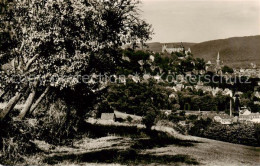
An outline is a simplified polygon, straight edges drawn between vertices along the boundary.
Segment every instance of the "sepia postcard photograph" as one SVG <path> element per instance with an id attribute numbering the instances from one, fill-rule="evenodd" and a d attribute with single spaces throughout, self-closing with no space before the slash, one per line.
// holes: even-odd
<path id="1" fill-rule="evenodd" d="M 260 0 L 0 0 L 0 166 L 260 166 Z"/>

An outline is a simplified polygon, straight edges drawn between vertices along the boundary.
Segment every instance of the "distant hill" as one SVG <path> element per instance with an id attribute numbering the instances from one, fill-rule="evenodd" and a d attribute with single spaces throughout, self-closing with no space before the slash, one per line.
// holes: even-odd
<path id="1" fill-rule="evenodd" d="M 214 40 L 200 43 L 183 43 L 183 44 L 186 48 L 190 47 L 194 57 L 204 58 L 207 62 L 208 61 L 210 60 L 214 64 L 217 56 L 217 53 L 220 52 L 220 57 L 224 64 L 233 67 L 249 67 L 251 62 L 252 63 L 256 63 L 259 68 L 260 64 L 260 35 L 256 36 L 240 37 L 237 37 L 225 39 Z M 161 52 L 161 48 L 164 43 L 148 43 L 149 48 L 148 49 L 152 51 L 159 52 Z M 168 43 L 169 48 L 172 44 L 177 44 L 175 43 Z"/>

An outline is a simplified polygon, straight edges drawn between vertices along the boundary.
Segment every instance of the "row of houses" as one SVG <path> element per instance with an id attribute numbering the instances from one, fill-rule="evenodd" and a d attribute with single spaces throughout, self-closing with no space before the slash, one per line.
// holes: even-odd
<path id="1" fill-rule="evenodd" d="M 239 116 L 230 116 L 224 113 L 218 113 L 210 111 L 202 111 L 204 112 L 196 111 L 190 111 L 185 114 L 189 115 L 193 115 L 191 114 L 198 115 L 200 119 L 201 118 L 204 119 L 209 118 L 216 122 L 220 123 L 224 125 L 229 125 L 235 123 L 260 123 L 260 113 L 253 113 L 248 110 L 249 109 L 243 109 L 245 110 L 240 111 Z M 116 121 L 116 114 L 114 113 L 102 113 L 101 118 L 101 120 L 104 120 L 114 122 Z M 160 110 L 163 112 L 167 115 L 169 115 L 171 114 L 171 110 Z"/>
<path id="2" fill-rule="evenodd" d="M 244 76 L 253 77 L 260 78 L 260 69 L 255 68 L 251 68 L 245 69 L 241 68 L 239 69 L 234 69 L 234 74 L 237 75 Z"/>
<path id="3" fill-rule="evenodd" d="M 229 125 L 227 124 L 240 123 L 260 123 L 260 113 L 253 113 L 246 108 L 244 107 L 243 106 L 239 112 L 239 116 L 231 117 L 229 115 L 225 114 L 219 114 L 215 116 L 214 116 L 213 120 L 222 124 Z"/>

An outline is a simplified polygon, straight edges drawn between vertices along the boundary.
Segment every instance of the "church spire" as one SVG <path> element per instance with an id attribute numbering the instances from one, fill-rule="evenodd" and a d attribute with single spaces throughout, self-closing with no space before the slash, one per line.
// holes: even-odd
<path id="1" fill-rule="evenodd" d="M 217 61 L 217 66 L 220 66 L 220 56 L 219 51 L 217 57 L 216 63 Z"/>

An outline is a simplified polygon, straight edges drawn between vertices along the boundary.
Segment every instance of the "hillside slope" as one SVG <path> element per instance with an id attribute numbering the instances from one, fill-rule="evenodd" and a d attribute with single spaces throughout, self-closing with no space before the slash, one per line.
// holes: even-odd
<path id="1" fill-rule="evenodd" d="M 207 61 L 211 60 L 214 64 L 217 56 L 217 53 L 220 52 L 220 57 L 224 64 L 229 65 L 232 67 L 247 67 L 252 63 L 256 63 L 259 67 L 260 63 L 260 35 L 257 36 L 239 37 L 237 37 L 225 39 L 214 40 L 200 43 L 183 43 L 186 48 L 190 47 L 192 52 L 195 57 L 203 58 Z M 161 50 L 162 43 L 149 43 L 148 46 L 149 46 L 149 50 L 157 52 L 160 52 Z"/>

